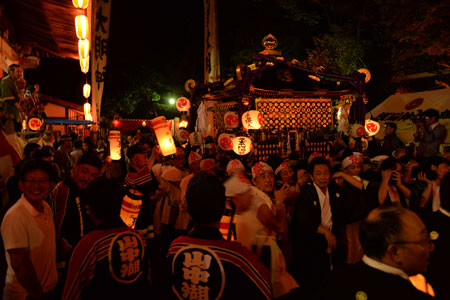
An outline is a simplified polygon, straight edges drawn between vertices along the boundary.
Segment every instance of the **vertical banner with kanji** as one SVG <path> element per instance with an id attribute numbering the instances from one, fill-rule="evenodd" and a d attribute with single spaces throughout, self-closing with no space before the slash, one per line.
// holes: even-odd
<path id="1" fill-rule="evenodd" d="M 205 83 L 211 82 L 215 82 L 220 80 L 220 72 L 219 49 L 218 29 L 217 10 L 217 0 L 204 0 L 205 29 L 204 44 L 204 79 Z"/>
<path id="2" fill-rule="evenodd" d="M 94 122 L 98 122 L 100 115 L 101 103 L 104 85 L 104 81 L 106 72 L 107 54 L 109 32 L 111 1 L 113 0 L 95 0 L 93 3 L 93 22 L 91 40 L 91 58 L 92 94 L 92 116 Z"/>

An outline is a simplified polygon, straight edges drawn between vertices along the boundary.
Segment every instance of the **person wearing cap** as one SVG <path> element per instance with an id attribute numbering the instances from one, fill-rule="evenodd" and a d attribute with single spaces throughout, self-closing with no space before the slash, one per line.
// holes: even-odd
<path id="1" fill-rule="evenodd" d="M 434 251 L 434 246 L 428 235 L 427 229 L 420 218 L 412 211 L 402 207 L 394 206 L 375 208 L 368 216 L 361 225 L 359 236 L 364 253 L 362 261 L 356 264 L 350 264 L 334 269 L 320 288 L 317 299 L 321 300 L 330 299 L 354 299 L 383 300 L 406 299 L 410 300 L 429 299 L 446 299 L 438 296 L 434 297 L 417 289 L 410 280 L 410 276 L 421 274 L 426 274 L 430 256 L 430 252 Z M 446 280 L 448 286 L 448 276 Z"/>
<path id="2" fill-rule="evenodd" d="M 89 184 L 100 175 L 100 171 L 102 167 L 102 163 L 95 152 L 89 152 L 81 155 L 73 168 L 70 176 L 57 184 L 51 193 L 49 202 L 53 211 L 55 222 L 57 245 L 58 268 L 64 269 L 72 251 L 75 246 L 82 237 L 91 230 L 93 225 L 87 214 L 85 203 L 85 191 Z"/>
<path id="3" fill-rule="evenodd" d="M 436 109 L 428 108 L 424 113 L 424 122 L 415 122 L 416 128 L 416 132 L 414 135 L 414 141 L 419 143 L 416 152 L 416 157 L 423 157 L 427 158 L 440 153 L 439 148 L 442 143 L 444 143 L 447 136 L 447 131 L 444 125 L 439 123 L 439 113 Z"/>
<path id="4" fill-rule="evenodd" d="M 269 270 L 263 265 L 253 253 L 239 243 L 234 241 L 224 240 L 219 230 L 219 225 L 225 206 L 226 199 L 224 186 L 216 176 L 208 173 L 200 173 L 193 177 L 189 183 L 186 194 L 187 209 L 194 223 L 194 228 L 190 231 L 188 236 L 181 236 L 172 242 L 167 255 L 169 264 L 171 287 L 170 293 L 173 299 L 196 299 L 199 295 L 203 295 L 202 299 L 272 299 Z"/>
<path id="5" fill-rule="evenodd" d="M 234 159 L 229 161 L 226 167 L 226 174 L 227 176 L 231 176 L 234 174 L 238 174 L 243 173 L 245 172 L 245 168 L 241 161 L 237 159 Z"/>
<path id="6" fill-rule="evenodd" d="M 238 241 L 243 238 L 239 232 L 239 228 L 246 227 L 246 233 L 244 245 L 250 245 L 251 249 L 257 254 L 265 265 L 270 267 L 272 274 L 272 290 L 275 298 L 287 294 L 299 286 L 292 277 L 286 270 L 286 266 L 284 257 L 276 241 L 277 237 L 285 232 L 286 228 L 286 212 L 284 204 L 288 194 L 288 185 L 284 184 L 280 189 L 275 190 L 275 176 L 272 167 L 266 163 L 261 161 L 254 164 L 252 168 L 252 182 L 255 186 L 251 186 L 252 200 L 249 208 L 241 218 L 240 226 L 237 219 L 236 232 Z"/>
<path id="7" fill-rule="evenodd" d="M 342 198 L 343 216 L 343 221 L 345 225 L 345 231 L 344 236 L 347 248 L 346 263 L 355 263 L 361 260 L 363 254 L 358 235 L 360 223 L 366 217 L 370 210 L 378 206 L 378 202 L 372 201 L 370 197 L 367 197 L 368 187 L 370 182 L 361 178 L 362 162 L 360 158 L 354 154 L 345 157 L 341 166 L 342 171 L 334 172 L 333 178 L 343 177 L 343 185 L 338 191 L 340 200 Z"/>
<path id="8" fill-rule="evenodd" d="M 345 258 L 345 249 L 342 247 L 340 234 L 343 230 L 342 213 L 342 203 L 335 191 L 329 187 L 331 176 L 331 172 L 329 163 L 324 157 L 315 157 L 309 165 L 309 171 L 312 177 L 312 183 L 308 183 L 302 190 L 300 197 L 297 201 L 290 225 L 290 237 L 293 243 L 292 260 L 290 271 L 301 286 L 306 298 L 311 297 L 319 287 L 320 283 L 329 272 L 332 267 L 344 262 Z"/>

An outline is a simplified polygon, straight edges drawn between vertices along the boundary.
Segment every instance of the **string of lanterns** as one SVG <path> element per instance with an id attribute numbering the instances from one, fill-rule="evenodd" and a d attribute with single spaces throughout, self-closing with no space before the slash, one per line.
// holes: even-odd
<path id="1" fill-rule="evenodd" d="M 89 70 L 89 63 L 90 43 L 88 38 L 89 36 L 89 20 L 85 14 L 82 14 L 75 17 L 75 21 L 76 35 L 78 39 L 78 50 L 79 54 L 80 66 L 82 73 L 86 74 L 86 83 L 83 87 L 83 95 L 86 99 L 86 103 L 84 105 L 84 110 L 85 120 L 89 121 L 93 121 L 91 109 L 91 105 L 88 98 L 90 97 L 91 87 L 87 82 L 87 74 Z M 89 0 L 72 0 L 74 7 L 79 9 L 83 9 L 85 13 L 87 8 L 89 5 Z"/>

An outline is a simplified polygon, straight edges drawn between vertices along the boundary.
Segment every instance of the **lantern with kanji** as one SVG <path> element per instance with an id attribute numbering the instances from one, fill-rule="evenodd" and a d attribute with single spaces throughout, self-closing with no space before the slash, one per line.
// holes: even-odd
<path id="1" fill-rule="evenodd" d="M 120 131 L 116 130 L 111 130 L 109 133 L 110 154 L 112 160 L 120 160 L 121 158 L 121 140 Z"/>
<path id="2" fill-rule="evenodd" d="M 78 39 L 83 40 L 88 38 L 89 31 L 88 22 L 88 18 L 84 15 L 79 15 L 75 17 L 76 34 L 78 38 Z"/>
<path id="3" fill-rule="evenodd" d="M 364 126 L 361 124 L 353 124 L 351 127 L 351 136 L 354 138 L 359 138 L 364 136 L 366 132 Z"/>
<path id="4" fill-rule="evenodd" d="M 192 132 L 189 136 L 190 145 L 193 147 L 196 146 L 200 146 L 202 144 L 203 140 L 202 134 L 199 132 Z"/>
<path id="5" fill-rule="evenodd" d="M 233 140 L 236 136 L 233 134 L 232 134 L 223 133 L 219 135 L 218 140 L 218 144 L 221 149 L 225 151 L 229 151 L 233 149 Z"/>
<path id="6" fill-rule="evenodd" d="M 233 150 L 236 154 L 241 155 L 245 155 L 249 153 L 252 149 L 252 142 L 249 137 L 239 136 L 237 137 L 236 137 L 232 140 L 233 144 Z"/>
<path id="7" fill-rule="evenodd" d="M 161 116 L 155 118 L 151 120 L 151 124 L 154 131 L 160 147 L 162 154 L 165 156 L 171 155 L 176 153 L 176 147 L 165 117 Z"/>
<path id="8" fill-rule="evenodd" d="M 365 122 L 365 130 L 368 134 L 369 136 L 373 136 L 377 134 L 378 133 L 380 129 L 380 125 L 378 122 L 368 119 Z"/>
<path id="9" fill-rule="evenodd" d="M 230 129 L 237 128 L 239 125 L 238 113 L 235 111 L 229 111 L 224 114 L 224 119 L 225 127 Z"/>
<path id="10" fill-rule="evenodd" d="M 263 123 L 263 119 L 262 115 L 259 111 L 255 110 L 249 110 L 242 115 L 242 123 L 244 128 L 247 129 L 260 129 Z"/>
<path id="11" fill-rule="evenodd" d="M 89 98 L 91 90 L 91 88 L 90 84 L 86 83 L 83 87 L 83 95 L 85 98 Z"/>
<path id="12" fill-rule="evenodd" d="M 190 107 L 191 107 L 190 100 L 188 98 L 184 97 L 179 97 L 176 102 L 176 106 L 177 110 L 181 112 L 185 111 L 189 111 Z"/>

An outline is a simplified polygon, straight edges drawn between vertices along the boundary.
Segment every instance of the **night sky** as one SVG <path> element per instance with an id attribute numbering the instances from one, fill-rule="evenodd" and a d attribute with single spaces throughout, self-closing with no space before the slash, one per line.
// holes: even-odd
<path id="1" fill-rule="evenodd" d="M 120 95 L 134 85 L 144 82 L 150 74 L 157 73 L 173 90 L 173 95 L 161 95 L 163 98 L 185 96 L 184 85 L 185 81 L 191 78 L 203 82 L 203 47 L 204 21 L 203 0 L 179 1 L 167 1 L 113 0 L 108 50 L 108 65 L 104 95 Z M 249 0 L 245 1 L 233 0 L 219 0 L 219 39 L 222 76 L 226 79 L 234 75 L 235 66 L 240 63 L 251 64 L 252 60 L 242 61 L 242 57 L 250 57 L 263 49 L 261 39 L 271 32 L 277 39 L 283 55 L 301 60 L 306 57 L 306 50 L 313 47 L 312 38 L 330 30 L 324 20 L 313 26 L 293 21 L 285 17 L 286 12 L 273 0 Z M 82 87 L 86 80 L 85 75 L 81 73 L 78 60 L 51 58 L 42 58 L 39 68 L 35 70 L 26 70 L 25 77 L 29 84 L 36 82 L 41 83 L 41 93 L 83 104 Z M 313 5 L 304 8 L 314 10 L 319 9 Z"/>

